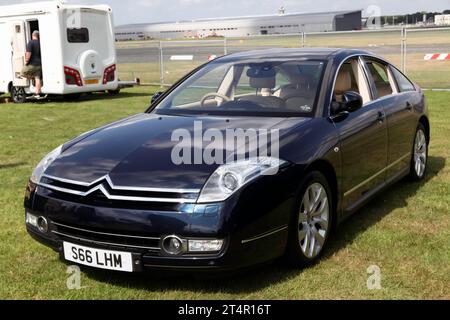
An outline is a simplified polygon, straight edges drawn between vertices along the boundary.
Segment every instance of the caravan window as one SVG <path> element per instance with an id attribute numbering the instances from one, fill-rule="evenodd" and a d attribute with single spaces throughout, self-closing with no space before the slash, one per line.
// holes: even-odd
<path id="1" fill-rule="evenodd" d="M 69 43 L 88 43 L 89 41 L 89 30 L 86 28 L 68 28 L 67 31 L 67 38 Z"/>

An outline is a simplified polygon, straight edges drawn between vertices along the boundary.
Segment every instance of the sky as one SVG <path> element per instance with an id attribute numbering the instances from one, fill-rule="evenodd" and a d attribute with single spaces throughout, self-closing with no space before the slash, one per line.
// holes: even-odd
<path id="1" fill-rule="evenodd" d="M 352 9 L 361 9 L 367 11 L 380 11 L 381 15 L 397 15 L 422 11 L 432 11 L 440 12 L 450 8 L 450 0 L 355 0 L 351 1 L 339 0 L 135 0 L 131 1 L 121 0 L 72 0 L 66 2 L 77 4 L 108 4 L 113 8 L 115 24 L 119 25 L 131 23 L 138 23 L 172 21 L 187 20 L 207 18 L 241 16 L 250 15 L 276 14 L 282 5 L 287 13 L 306 12 L 317 12 Z M 0 5 L 8 5 L 16 3 L 35 2 L 37 0 L 0 0 Z"/>

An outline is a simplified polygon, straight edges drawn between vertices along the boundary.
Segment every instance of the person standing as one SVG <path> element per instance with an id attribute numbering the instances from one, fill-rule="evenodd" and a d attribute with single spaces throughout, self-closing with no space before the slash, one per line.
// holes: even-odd
<path id="1" fill-rule="evenodd" d="M 35 30 L 32 34 L 32 38 L 27 45 L 25 58 L 26 70 L 25 75 L 29 78 L 34 78 L 35 82 L 35 90 L 36 88 L 34 99 L 41 99 L 42 79 L 42 70 L 41 55 L 40 40 L 39 31 Z"/>

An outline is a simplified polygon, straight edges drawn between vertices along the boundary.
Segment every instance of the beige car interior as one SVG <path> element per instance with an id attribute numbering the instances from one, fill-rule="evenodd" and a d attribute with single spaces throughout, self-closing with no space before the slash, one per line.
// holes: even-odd
<path id="1" fill-rule="evenodd" d="M 338 102 L 342 102 L 342 97 L 345 92 L 349 91 L 353 91 L 358 93 L 362 96 L 364 105 L 371 101 L 370 92 L 362 67 L 360 64 L 358 59 L 350 59 L 342 65 L 337 75 L 333 93 L 334 100 Z"/>
<path id="2" fill-rule="evenodd" d="M 309 109 L 300 109 L 305 106 L 311 109 L 310 103 L 314 100 L 316 92 L 314 87 L 311 83 L 312 79 L 306 75 L 296 74 L 287 74 L 288 66 L 284 66 L 286 70 L 277 69 L 277 73 L 282 73 L 284 77 L 289 79 L 288 84 L 282 85 L 278 88 L 276 76 L 263 78 L 249 78 L 249 87 L 255 89 L 255 93 L 251 94 L 246 94 L 236 95 L 236 80 L 242 77 L 246 70 L 243 67 L 233 66 L 226 74 L 219 88 L 217 93 L 228 96 L 232 101 L 236 99 L 249 100 L 256 102 L 268 102 L 271 107 L 278 108 L 282 108 L 294 111 L 309 111 Z M 217 106 L 221 106 L 224 102 L 222 98 L 216 97 Z M 291 68 L 296 68 L 294 64 Z"/>
<path id="3" fill-rule="evenodd" d="M 373 78 L 378 95 L 378 98 L 381 98 L 385 96 L 388 96 L 394 93 L 397 93 L 397 88 L 396 88 L 394 79 L 389 69 L 385 66 L 377 62 L 372 61 L 368 61 L 367 66 Z"/>

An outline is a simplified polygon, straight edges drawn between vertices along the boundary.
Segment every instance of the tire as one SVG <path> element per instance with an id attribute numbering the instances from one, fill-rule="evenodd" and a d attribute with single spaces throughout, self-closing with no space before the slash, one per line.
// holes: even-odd
<path id="1" fill-rule="evenodd" d="M 14 103 L 21 104 L 25 103 L 27 99 L 26 100 L 27 96 L 24 87 L 19 87 L 13 86 L 11 89 L 11 97 Z"/>
<path id="2" fill-rule="evenodd" d="M 416 132 L 414 140 L 410 168 L 411 166 L 409 177 L 414 181 L 420 181 L 424 179 L 426 175 L 428 159 L 428 135 L 424 126 L 419 122 Z"/>
<path id="3" fill-rule="evenodd" d="M 289 233 L 287 249 L 287 259 L 294 267 L 303 267 L 312 264 L 320 258 L 327 243 L 332 227 L 334 215 L 332 193 L 328 182 L 324 175 L 318 171 L 311 171 L 304 179 L 296 196 L 296 200 L 294 205 L 289 228 Z M 307 210 L 305 202 L 307 198 L 315 197 L 319 194 L 318 200 L 310 206 L 311 210 Z"/>

